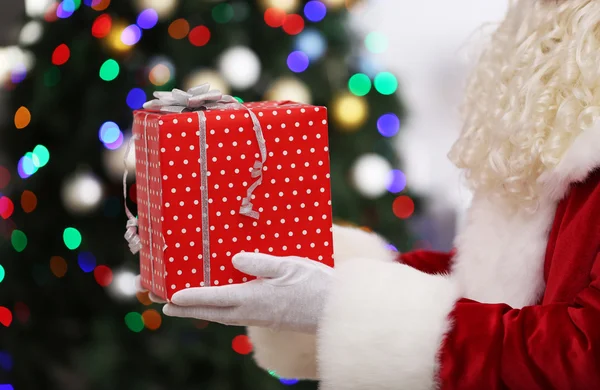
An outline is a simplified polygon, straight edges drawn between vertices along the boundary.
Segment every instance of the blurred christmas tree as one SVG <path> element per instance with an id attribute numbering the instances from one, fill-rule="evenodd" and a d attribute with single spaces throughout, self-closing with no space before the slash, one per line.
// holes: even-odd
<path id="1" fill-rule="evenodd" d="M 413 213 L 414 203 L 403 191 L 405 183 L 390 140 L 399 130 L 403 109 L 396 97 L 397 82 L 394 76 L 377 68 L 369 59 L 368 51 L 382 51 L 386 43 L 380 35 L 371 34 L 364 39 L 354 36 L 347 28 L 348 9 L 353 6 L 346 0 L 311 1 L 287 0 L 238 1 L 158 0 L 65 0 L 57 3 L 45 0 L 28 3 L 28 18 L 20 33 L 20 48 L 10 48 L 11 63 L 0 69 L 0 79 L 6 75 L 5 89 L 10 91 L 10 120 L 2 130 L 0 170 L 0 371 L 0 384 L 13 383 L 15 389 L 107 389 L 204 389 L 208 390 L 277 389 L 292 385 L 299 389 L 314 389 L 317 385 L 275 378 L 255 367 L 243 329 L 162 317 L 143 295 L 135 299 L 131 281 L 137 270 L 137 258 L 128 253 L 123 237 L 125 220 L 120 179 L 133 111 L 151 98 L 152 91 L 192 86 L 204 82 L 244 100 L 293 100 L 329 106 L 334 215 L 340 222 L 367 226 L 389 238 L 399 249 L 408 249 L 412 242 L 401 220 Z M 135 193 L 129 183 L 128 202 L 135 209 Z"/>

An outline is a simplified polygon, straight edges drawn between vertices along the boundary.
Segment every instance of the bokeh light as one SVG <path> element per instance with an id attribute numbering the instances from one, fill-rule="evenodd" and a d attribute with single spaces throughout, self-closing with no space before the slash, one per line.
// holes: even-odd
<path id="1" fill-rule="evenodd" d="M 348 87 L 351 93 L 357 96 L 364 96 L 368 94 L 371 89 L 372 84 L 370 78 L 366 75 L 362 73 L 357 73 L 350 77 L 348 83 Z"/>
<path id="2" fill-rule="evenodd" d="M 146 309 L 142 314 L 142 319 L 145 327 L 150 330 L 156 330 L 160 327 L 162 322 L 162 318 L 159 312 L 153 309 Z"/>
<path id="3" fill-rule="evenodd" d="M 396 92 L 398 86 L 398 82 L 395 76 L 388 72 L 381 72 L 375 77 L 374 84 L 377 91 L 383 95 L 390 95 Z"/>
<path id="4" fill-rule="evenodd" d="M 11 199 L 5 196 L 1 196 L 0 199 L 0 215 L 4 220 L 9 219 L 12 215 L 14 211 L 14 204 Z"/>
<path id="5" fill-rule="evenodd" d="M 17 84 L 21 82 L 26 78 L 27 74 L 27 69 L 25 65 L 23 64 L 16 64 L 11 71 L 11 77 L 10 75 L 11 81 L 12 83 Z"/>
<path id="6" fill-rule="evenodd" d="M 211 69 L 202 69 L 191 72 L 184 80 L 183 86 L 186 90 L 204 83 L 209 83 L 212 89 L 218 90 L 225 94 L 229 94 L 230 90 L 229 86 L 220 73 Z"/>
<path id="7" fill-rule="evenodd" d="M 105 143 L 104 146 L 107 149 L 111 150 L 115 150 L 119 148 L 123 143 L 124 139 L 123 133 L 121 132 L 119 132 L 118 138 L 113 142 L 109 143 Z"/>
<path id="8" fill-rule="evenodd" d="M 70 57 L 70 51 L 69 47 L 65 44 L 63 43 L 56 47 L 52 55 L 51 60 L 54 65 L 62 65 L 66 63 L 69 59 Z"/>
<path id="9" fill-rule="evenodd" d="M 293 12 L 299 8 L 300 2 L 299 0 L 258 0 L 263 9 L 274 8 L 278 8 L 283 10 L 284 12 L 289 13 Z"/>
<path id="10" fill-rule="evenodd" d="M 129 46 L 134 45 L 139 42 L 142 36 L 142 30 L 136 24 L 131 24 L 124 29 L 121 34 L 121 40 L 124 44 Z"/>
<path id="11" fill-rule="evenodd" d="M 50 260 L 50 267 L 51 271 L 56 277 L 60 278 L 64 277 L 68 269 L 68 267 L 67 263 L 64 258 L 63 258 L 59 256 L 52 256 Z"/>
<path id="12" fill-rule="evenodd" d="M 380 197 L 386 193 L 390 178 L 391 164 L 383 156 L 373 153 L 369 153 L 361 156 L 354 162 L 351 171 L 352 182 L 359 193 L 368 198 L 373 199 Z"/>
<path id="13" fill-rule="evenodd" d="M 117 271 L 114 275 L 114 282 L 111 284 L 110 289 L 113 295 L 119 297 L 132 297 L 136 295 L 137 291 L 135 283 L 136 275 L 129 271 Z"/>
<path id="14" fill-rule="evenodd" d="M 109 286 L 112 282 L 113 278 L 113 273 L 111 269 L 107 266 L 103 265 L 100 265 L 94 268 L 94 277 L 96 281 L 100 286 L 105 287 Z"/>
<path id="15" fill-rule="evenodd" d="M 366 36 L 365 41 L 365 45 L 368 50 L 373 53 L 383 53 L 388 47 L 388 41 L 387 37 L 383 34 L 379 32 L 371 32 Z"/>
<path id="16" fill-rule="evenodd" d="M 12 312 L 7 308 L 3 306 L 0 306 L 0 324 L 4 325 L 5 327 L 9 327 L 12 322 L 13 318 Z M 11 388 L 8 390 L 13 390 L 11 385 Z M 0 388 L 0 390 L 5 390 L 3 389 Z"/>
<path id="17" fill-rule="evenodd" d="M 276 28 L 281 27 L 284 23 L 286 16 L 286 12 L 279 8 L 267 8 L 264 13 L 264 20 L 267 25 L 271 27 Z"/>
<path id="18" fill-rule="evenodd" d="M 16 302 L 14 306 L 14 310 L 16 318 L 22 323 L 26 323 L 29 320 L 31 312 L 29 308 L 25 303 L 21 302 Z"/>
<path id="19" fill-rule="evenodd" d="M 406 178 L 404 173 L 399 170 L 395 169 L 390 172 L 390 178 L 387 190 L 392 193 L 400 193 L 405 189 L 406 185 Z"/>
<path id="20" fill-rule="evenodd" d="M 24 106 L 22 106 L 15 112 L 14 119 L 14 123 L 16 128 L 18 129 L 22 129 L 28 126 L 31 120 L 31 114 L 28 108 Z"/>
<path id="21" fill-rule="evenodd" d="M 86 172 L 77 172 L 65 179 L 63 183 L 61 193 L 63 204 L 68 211 L 74 214 L 87 214 L 99 207 L 103 196 L 103 189 L 100 180 L 93 174 Z"/>
<path id="22" fill-rule="evenodd" d="M 5 276 L 5 271 L 4 267 L 0 264 L 0 283 L 4 280 Z"/>
<path id="23" fill-rule="evenodd" d="M 283 29 L 287 34 L 292 35 L 296 35 L 303 31 L 305 25 L 304 20 L 300 15 L 296 14 L 286 15 L 283 25 Z"/>
<path id="24" fill-rule="evenodd" d="M 48 69 L 44 74 L 44 85 L 48 87 L 52 87 L 57 85 L 60 81 L 61 77 L 60 71 L 57 66 L 53 66 Z"/>
<path id="25" fill-rule="evenodd" d="M 142 331 L 144 328 L 144 322 L 142 317 L 139 313 L 135 312 L 131 312 L 125 315 L 125 323 L 128 328 L 132 331 L 137 333 Z"/>
<path id="26" fill-rule="evenodd" d="M 95 269 L 96 265 L 96 259 L 94 255 L 90 252 L 80 252 L 77 257 L 78 259 L 78 264 L 82 271 L 86 273 L 92 272 Z"/>
<path id="27" fill-rule="evenodd" d="M 298 383 L 300 381 L 297 379 L 289 379 L 279 378 L 280 383 L 290 386 Z"/>
<path id="28" fill-rule="evenodd" d="M 171 72 L 168 66 L 164 64 L 160 63 L 152 68 L 149 73 L 149 78 L 150 82 L 156 86 L 161 86 L 166 84 L 170 80 L 171 76 Z"/>
<path id="29" fill-rule="evenodd" d="M 239 354 L 246 355 L 252 352 L 253 347 L 248 336 L 244 335 L 238 335 L 233 338 L 232 343 L 232 348 L 235 352 Z"/>
<path id="30" fill-rule="evenodd" d="M 5 371 L 8 372 L 12 370 L 13 366 L 13 361 L 12 357 L 9 353 L 4 351 L 0 351 L 0 368 Z M 9 390 L 11 389 L 6 389 Z"/>
<path id="31" fill-rule="evenodd" d="M 126 100 L 127 105 L 132 109 L 138 109 L 142 108 L 144 103 L 147 99 L 146 93 L 142 89 L 138 88 L 134 88 L 129 91 Z"/>
<path id="32" fill-rule="evenodd" d="M 325 5 L 320 1 L 309 1 L 304 8 L 304 13 L 307 19 L 312 22 L 318 22 L 324 19 L 327 13 L 327 9 Z"/>
<path id="33" fill-rule="evenodd" d="M 112 19 L 110 15 L 106 14 L 103 14 L 98 16 L 95 20 L 92 25 L 92 36 L 99 38 L 104 38 L 110 33 L 112 25 Z"/>
<path id="34" fill-rule="evenodd" d="M 227 82 L 233 87 L 239 89 L 246 89 L 256 84 L 260 77 L 261 67 L 260 60 L 254 51 L 247 47 L 243 46 L 234 46 L 222 53 L 218 60 L 218 67 L 220 72 Z"/>
<path id="35" fill-rule="evenodd" d="M 17 167 L 18 173 L 21 178 L 25 179 L 29 177 L 35 173 L 38 169 L 34 163 L 33 158 L 33 154 L 29 152 L 18 161 Z"/>
<path id="36" fill-rule="evenodd" d="M 316 60 L 320 58 L 324 54 L 327 49 L 327 41 L 323 36 L 320 31 L 314 28 L 308 28 L 298 35 L 295 42 L 295 49 L 303 52 L 307 55 L 310 60 Z"/>
<path id="37" fill-rule="evenodd" d="M 68 18 L 74 13 L 75 9 L 74 5 L 73 0 L 65 0 L 61 2 L 57 5 L 56 12 L 56 16 L 59 18 L 64 19 Z"/>
<path id="38" fill-rule="evenodd" d="M 136 0 L 137 6 L 141 9 L 145 9 L 150 8 L 154 9 L 157 13 L 160 20 L 169 19 L 177 9 L 179 4 L 179 0 Z"/>
<path id="39" fill-rule="evenodd" d="M 58 2 L 53 2 L 46 10 L 45 14 L 44 15 L 44 19 L 45 21 L 50 23 L 54 22 L 58 20 L 57 11 L 59 4 Z"/>
<path id="40" fill-rule="evenodd" d="M 386 113 L 379 117 L 377 123 L 377 127 L 380 134 L 386 137 L 391 137 L 395 135 L 399 132 L 400 126 L 400 120 L 396 114 L 392 113 Z"/>
<path id="41" fill-rule="evenodd" d="M 72 227 L 69 227 L 64 230 L 63 235 L 63 240 L 66 247 L 71 250 L 75 250 L 81 245 L 82 239 L 81 233 L 77 229 Z"/>
<path id="42" fill-rule="evenodd" d="M 209 41 L 211 37 L 210 30 L 205 26 L 201 26 L 194 27 L 189 33 L 188 38 L 191 44 L 195 46 L 200 47 L 206 45 Z"/>
<path id="43" fill-rule="evenodd" d="M 410 217 L 414 213 L 415 207 L 414 201 L 410 197 L 402 195 L 396 198 L 393 203 L 392 207 L 394 215 L 401 219 L 406 219 Z"/>
<path id="44" fill-rule="evenodd" d="M 190 26 L 186 19 L 181 18 L 175 20 L 169 25 L 168 30 L 169 35 L 174 39 L 182 39 L 184 38 L 189 34 Z"/>
<path id="45" fill-rule="evenodd" d="M 32 191 L 26 190 L 21 194 L 21 206 L 24 212 L 26 213 L 30 213 L 34 211 L 37 206 L 37 197 Z"/>
<path id="46" fill-rule="evenodd" d="M 304 52 L 300 51 L 295 51 L 290 53 L 287 59 L 287 65 L 290 70 L 296 73 L 300 73 L 305 71 L 308 67 L 310 62 L 308 56 Z"/>
<path id="47" fill-rule="evenodd" d="M 234 15 L 234 9 L 230 4 L 226 3 L 222 3 L 214 6 L 212 10 L 212 16 L 215 22 L 223 24 L 231 21 Z"/>
<path id="48" fill-rule="evenodd" d="M 366 120 L 368 116 L 368 105 L 364 97 L 359 97 L 348 93 L 339 96 L 332 102 L 332 108 L 333 118 L 342 130 L 351 131 L 357 130 Z"/>
<path id="49" fill-rule="evenodd" d="M 11 178 L 10 171 L 5 167 L 0 165 L 0 190 L 6 187 L 9 183 Z"/>
<path id="50" fill-rule="evenodd" d="M 26 247 L 28 243 L 28 241 L 27 237 L 23 231 L 15 229 L 13 231 L 11 235 L 11 243 L 15 251 L 20 252 L 22 252 Z"/>
<path id="51" fill-rule="evenodd" d="M 129 26 L 121 22 L 114 22 L 110 31 L 106 39 L 106 43 L 110 49 L 119 52 L 126 52 L 130 50 L 133 46 L 124 43 L 122 39 L 123 33 L 125 29 Z"/>
<path id="52" fill-rule="evenodd" d="M 102 65 L 99 72 L 100 78 L 105 81 L 111 81 L 115 79 L 118 75 L 120 70 L 119 64 L 113 59 L 107 59 Z"/>
<path id="53" fill-rule="evenodd" d="M 140 28 L 145 29 L 150 29 L 155 27 L 158 21 L 158 13 L 153 8 L 149 8 L 142 11 L 138 16 L 137 20 L 137 24 Z"/>
<path id="54" fill-rule="evenodd" d="M 111 1 L 109 0 L 91 0 L 91 8 L 97 11 L 102 11 L 109 7 Z"/>
<path id="55" fill-rule="evenodd" d="M 43 27 L 39 20 L 31 20 L 25 24 L 22 28 L 19 34 L 19 41 L 21 45 L 26 46 L 31 45 L 37 42 L 41 38 L 43 31 Z"/>
<path id="56" fill-rule="evenodd" d="M 102 124 L 99 131 L 99 136 L 100 140 L 104 143 L 110 143 L 114 142 L 118 139 L 121 132 L 120 128 L 116 123 L 111 121 L 107 121 Z"/>
<path id="57" fill-rule="evenodd" d="M 49 150 L 44 146 L 42 145 L 36 145 L 32 153 L 33 157 L 32 156 L 32 160 L 37 169 L 44 166 L 49 162 L 50 156 Z"/>

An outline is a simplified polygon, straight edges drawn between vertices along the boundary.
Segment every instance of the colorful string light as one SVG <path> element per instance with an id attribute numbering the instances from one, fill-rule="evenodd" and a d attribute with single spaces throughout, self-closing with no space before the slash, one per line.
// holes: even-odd
<path id="1" fill-rule="evenodd" d="M 121 132 L 120 132 L 117 139 L 114 142 L 110 143 L 106 143 L 104 144 L 105 148 L 111 150 L 115 150 L 119 148 L 123 143 L 124 139 L 123 133 Z"/>
<path id="2" fill-rule="evenodd" d="M 7 308 L 3 306 L 0 306 L 0 324 L 4 325 L 5 327 L 9 327 L 12 322 L 13 318 L 12 312 Z"/>
<path id="3" fill-rule="evenodd" d="M 112 25 L 112 19 L 110 15 L 106 14 L 103 14 L 98 16 L 95 20 L 92 25 L 92 36 L 99 38 L 104 38 L 110 33 Z"/>
<path id="4" fill-rule="evenodd" d="M 91 0 L 91 8 L 97 11 L 102 11 L 109 7 L 111 1 L 109 0 Z"/>
<path id="5" fill-rule="evenodd" d="M 414 201 L 410 197 L 402 195 L 396 198 L 394 201 L 392 206 L 393 212 L 398 218 L 402 219 L 406 219 L 410 217 L 414 213 L 415 207 Z"/>
<path id="6" fill-rule="evenodd" d="M 266 24 L 270 27 L 277 28 L 283 26 L 286 18 L 286 13 L 282 9 L 276 8 L 267 8 L 264 13 L 264 20 Z"/>
<path id="7" fill-rule="evenodd" d="M 112 282 L 113 278 L 113 273 L 111 269 L 107 266 L 103 265 L 98 265 L 100 266 L 95 267 L 93 271 L 94 273 L 94 277 L 96 281 L 100 286 L 105 287 L 109 286 Z"/>
<path id="8" fill-rule="evenodd" d="M 16 252 L 20 252 L 24 251 L 28 243 L 28 240 L 26 235 L 23 231 L 15 229 L 12 233 L 11 236 L 11 243 L 13 247 Z"/>
<path id="9" fill-rule="evenodd" d="M 37 145 L 34 149 L 32 153 L 32 160 L 36 168 L 40 168 L 48 164 L 50 158 L 50 154 L 48 150 L 45 146 L 41 145 Z"/>
<path id="10" fill-rule="evenodd" d="M 159 312 L 153 309 L 146 309 L 142 314 L 142 319 L 145 327 L 150 330 L 157 330 L 161 326 L 162 322 L 162 318 Z"/>
<path id="11" fill-rule="evenodd" d="M 30 213 L 34 211 L 37 206 L 37 197 L 32 191 L 26 190 L 21 194 L 21 206 L 24 212 L 26 213 Z"/>
<path id="12" fill-rule="evenodd" d="M 134 88 L 129 91 L 126 100 L 127 105 L 133 110 L 142 108 L 144 103 L 147 99 L 146 93 L 142 89 L 138 88 Z"/>
<path id="13" fill-rule="evenodd" d="M 93 272 L 96 267 L 96 259 L 94 255 L 90 252 L 80 252 L 77 257 L 78 259 L 78 264 L 82 271 L 86 273 Z"/>
<path id="14" fill-rule="evenodd" d="M 320 1 L 309 1 L 304 8 L 304 13 L 307 19 L 312 22 L 319 22 L 325 18 L 327 11 L 327 7 Z"/>
<path id="15" fill-rule="evenodd" d="M 121 42 L 126 45 L 130 46 L 134 45 L 139 42 L 142 36 L 142 30 L 136 24 L 131 24 L 124 29 L 121 34 Z"/>
<path id="16" fill-rule="evenodd" d="M 142 317 L 139 313 L 135 312 L 130 312 L 125 315 L 125 323 L 128 328 L 132 331 L 137 333 L 141 332 L 144 328 L 144 322 Z"/>
<path id="17" fill-rule="evenodd" d="M 20 159 L 17 165 L 17 169 L 18 173 L 21 178 L 25 179 L 29 177 L 35 173 L 38 169 L 34 163 L 33 158 L 33 153 L 29 152 Z"/>
<path id="18" fill-rule="evenodd" d="M 188 34 L 190 29 L 190 26 L 186 19 L 182 18 L 175 20 L 169 25 L 168 30 L 169 35 L 174 39 L 181 39 L 185 38 Z"/>
<path id="19" fill-rule="evenodd" d="M 73 14 L 75 10 L 74 8 L 74 4 L 72 0 L 64 0 L 63 2 L 59 3 L 56 9 L 56 16 L 59 18 L 64 19 L 69 18 Z"/>
<path id="20" fill-rule="evenodd" d="M 120 128 L 116 123 L 111 121 L 107 121 L 102 124 L 99 130 L 99 139 L 105 144 L 109 144 L 114 142 L 118 139 L 121 132 Z"/>
<path id="21" fill-rule="evenodd" d="M 387 190 L 392 193 L 398 193 L 402 192 L 405 188 L 407 183 L 405 175 L 402 171 L 395 169 L 390 172 L 390 180 L 388 185 Z"/>
<path id="22" fill-rule="evenodd" d="M 9 219 L 12 215 L 14 211 L 14 204 L 11 199 L 5 196 L 1 196 L 3 197 L 0 197 L 0 215 L 4 220 Z"/>
<path id="23" fill-rule="evenodd" d="M 68 267 L 67 263 L 64 258 L 63 258 L 59 256 L 52 256 L 50 260 L 50 267 L 51 271 L 56 277 L 60 278 L 64 277 L 68 269 Z"/>
<path id="24" fill-rule="evenodd" d="M 318 60 L 324 54 L 327 49 L 327 42 L 320 31 L 314 28 L 307 28 L 301 33 L 297 37 L 295 43 L 295 49 L 303 52 L 307 55 L 310 60 Z"/>
<path id="25" fill-rule="evenodd" d="M 205 26 L 201 25 L 194 28 L 189 32 L 188 38 L 191 44 L 198 47 L 205 46 L 209 41 L 211 37 L 211 33 L 209 29 Z"/>
<path id="26" fill-rule="evenodd" d="M 385 95 L 390 95 L 396 92 L 398 86 L 398 82 L 395 76 L 388 72 L 381 72 L 375 77 L 374 84 L 376 89 L 380 94 Z"/>
<path id="27" fill-rule="evenodd" d="M 156 26 L 158 22 L 158 13 L 153 8 L 149 8 L 142 11 L 138 16 L 137 20 L 137 24 L 140 28 L 145 29 L 150 29 Z"/>
<path id="28" fill-rule="evenodd" d="M 107 59 L 102 65 L 100 69 L 99 74 L 100 78 L 105 81 L 111 81 L 115 79 L 118 75 L 120 70 L 119 64 L 113 59 Z"/>
<path id="29" fill-rule="evenodd" d="M 14 119 L 14 123 L 16 128 L 18 129 L 22 129 L 28 126 L 31 120 L 31 114 L 28 108 L 24 106 L 22 106 L 15 112 Z"/>
<path id="30" fill-rule="evenodd" d="M 6 167 L 2 166 L 0 166 L 0 190 L 4 188 L 9 184 L 11 177 L 10 172 Z"/>
<path id="31" fill-rule="evenodd" d="M 308 67 L 310 62 L 308 56 L 304 52 L 300 51 L 295 51 L 290 53 L 287 59 L 287 65 L 290 70 L 296 73 L 300 73 L 305 71 Z"/>
<path id="32" fill-rule="evenodd" d="M 166 65 L 162 63 L 159 63 L 152 67 L 149 73 L 149 79 L 152 84 L 156 86 L 161 86 L 166 84 L 171 78 L 171 69 Z"/>
<path id="33" fill-rule="evenodd" d="M 400 120 L 396 114 L 392 113 L 387 113 L 379 117 L 377 122 L 377 126 L 379 133 L 385 137 L 391 137 L 395 135 L 399 132 L 400 126 Z"/>
<path id="34" fill-rule="evenodd" d="M 237 353 L 242 355 L 246 355 L 252 352 L 253 347 L 248 336 L 244 335 L 238 335 L 233 338 L 232 343 L 232 349 Z"/>
<path id="35" fill-rule="evenodd" d="M 0 267 L 0 283 L 4 280 L 5 276 L 5 270 L 3 266 L 1 264 Z"/>
<path id="36" fill-rule="evenodd" d="M 283 29 L 287 34 L 292 35 L 296 35 L 303 31 L 305 25 L 304 20 L 300 15 L 296 14 L 286 15 L 283 25 Z"/>
<path id="37" fill-rule="evenodd" d="M 372 86 L 370 78 L 366 75 L 362 73 L 357 73 L 350 77 L 348 83 L 348 87 L 351 93 L 357 96 L 364 96 L 368 94 Z"/>
<path id="38" fill-rule="evenodd" d="M 69 60 L 70 56 L 70 51 L 69 47 L 65 44 L 63 43 L 55 48 L 52 55 L 51 60 L 54 65 L 58 65 L 59 66 L 64 64 Z"/>
<path id="39" fill-rule="evenodd" d="M 232 20 L 234 16 L 234 9 L 230 4 L 226 3 L 220 3 L 222 4 L 215 5 L 212 10 L 212 16 L 215 22 L 222 24 L 226 23 Z"/>
<path id="40" fill-rule="evenodd" d="M 6 372 L 8 372 L 12 370 L 13 366 L 13 361 L 12 357 L 9 353 L 4 351 L 0 351 L 0 368 Z"/>
<path id="41" fill-rule="evenodd" d="M 82 241 L 82 237 L 80 232 L 75 228 L 69 227 L 64 230 L 63 235 L 63 240 L 65 245 L 68 249 L 73 250 L 77 249 L 80 245 Z"/>
<path id="42" fill-rule="evenodd" d="M 387 37 L 383 34 L 379 32 L 371 32 L 366 36 L 365 41 L 365 45 L 367 49 L 371 52 L 376 54 L 385 52 L 388 46 L 388 42 Z"/>

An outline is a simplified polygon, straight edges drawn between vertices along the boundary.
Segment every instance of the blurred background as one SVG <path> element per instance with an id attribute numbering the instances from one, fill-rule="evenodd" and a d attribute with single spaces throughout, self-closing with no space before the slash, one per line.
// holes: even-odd
<path id="1" fill-rule="evenodd" d="M 334 218 L 337 222 L 380 232 L 396 251 L 419 249 L 448 250 L 471 197 L 460 184 L 460 176 L 445 157 L 460 128 L 458 113 L 463 83 L 480 45 L 506 9 L 506 0 L 393 0 L 59 0 L 0 0 L 0 295 L 0 390 L 175 389 L 316 389 L 316 384 L 258 370 L 251 358 L 252 346 L 241 328 L 168 318 L 132 287 L 138 259 L 129 253 L 123 237 L 125 222 L 122 181 L 124 152 L 131 133 L 132 112 L 152 97 L 152 91 L 185 88 L 205 82 L 243 101 L 294 100 L 329 107 Z M 129 207 L 136 210 L 135 180 L 130 180 L 125 189 Z"/>

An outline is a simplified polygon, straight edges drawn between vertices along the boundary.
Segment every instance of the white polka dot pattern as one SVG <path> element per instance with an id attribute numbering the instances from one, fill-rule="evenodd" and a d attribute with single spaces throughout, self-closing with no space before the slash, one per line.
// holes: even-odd
<path id="1" fill-rule="evenodd" d="M 263 183 L 253 192 L 252 201 L 261 218 L 257 220 L 238 214 L 241 202 L 252 182 L 251 168 L 258 155 L 258 147 L 249 114 L 243 110 L 206 110 L 207 189 L 201 188 L 201 173 L 198 113 L 168 114 L 149 113 L 147 124 L 148 154 L 145 149 L 144 124 L 145 111 L 136 111 L 133 130 L 141 138 L 136 140 L 138 209 L 141 238 L 143 245 L 140 259 L 143 285 L 167 300 L 177 291 L 189 287 L 204 286 L 202 226 L 202 191 L 206 191 L 208 203 L 209 248 L 211 271 L 210 279 L 213 286 L 244 282 L 253 279 L 231 267 L 231 255 L 242 251 L 267 253 L 278 256 L 302 256 L 333 266 L 329 161 L 327 129 L 327 112 L 325 108 L 285 102 L 246 103 L 255 112 L 261 123 L 269 156 L 263 168 Z M 149 238 L 149 225 L 152 231 L 155 287 L 151 286 Z M 148 213 L 148 182 L 150 186 L 150 209 Z M 146 160 L 149 164 L 149 182 L 146 177 Z"/>

